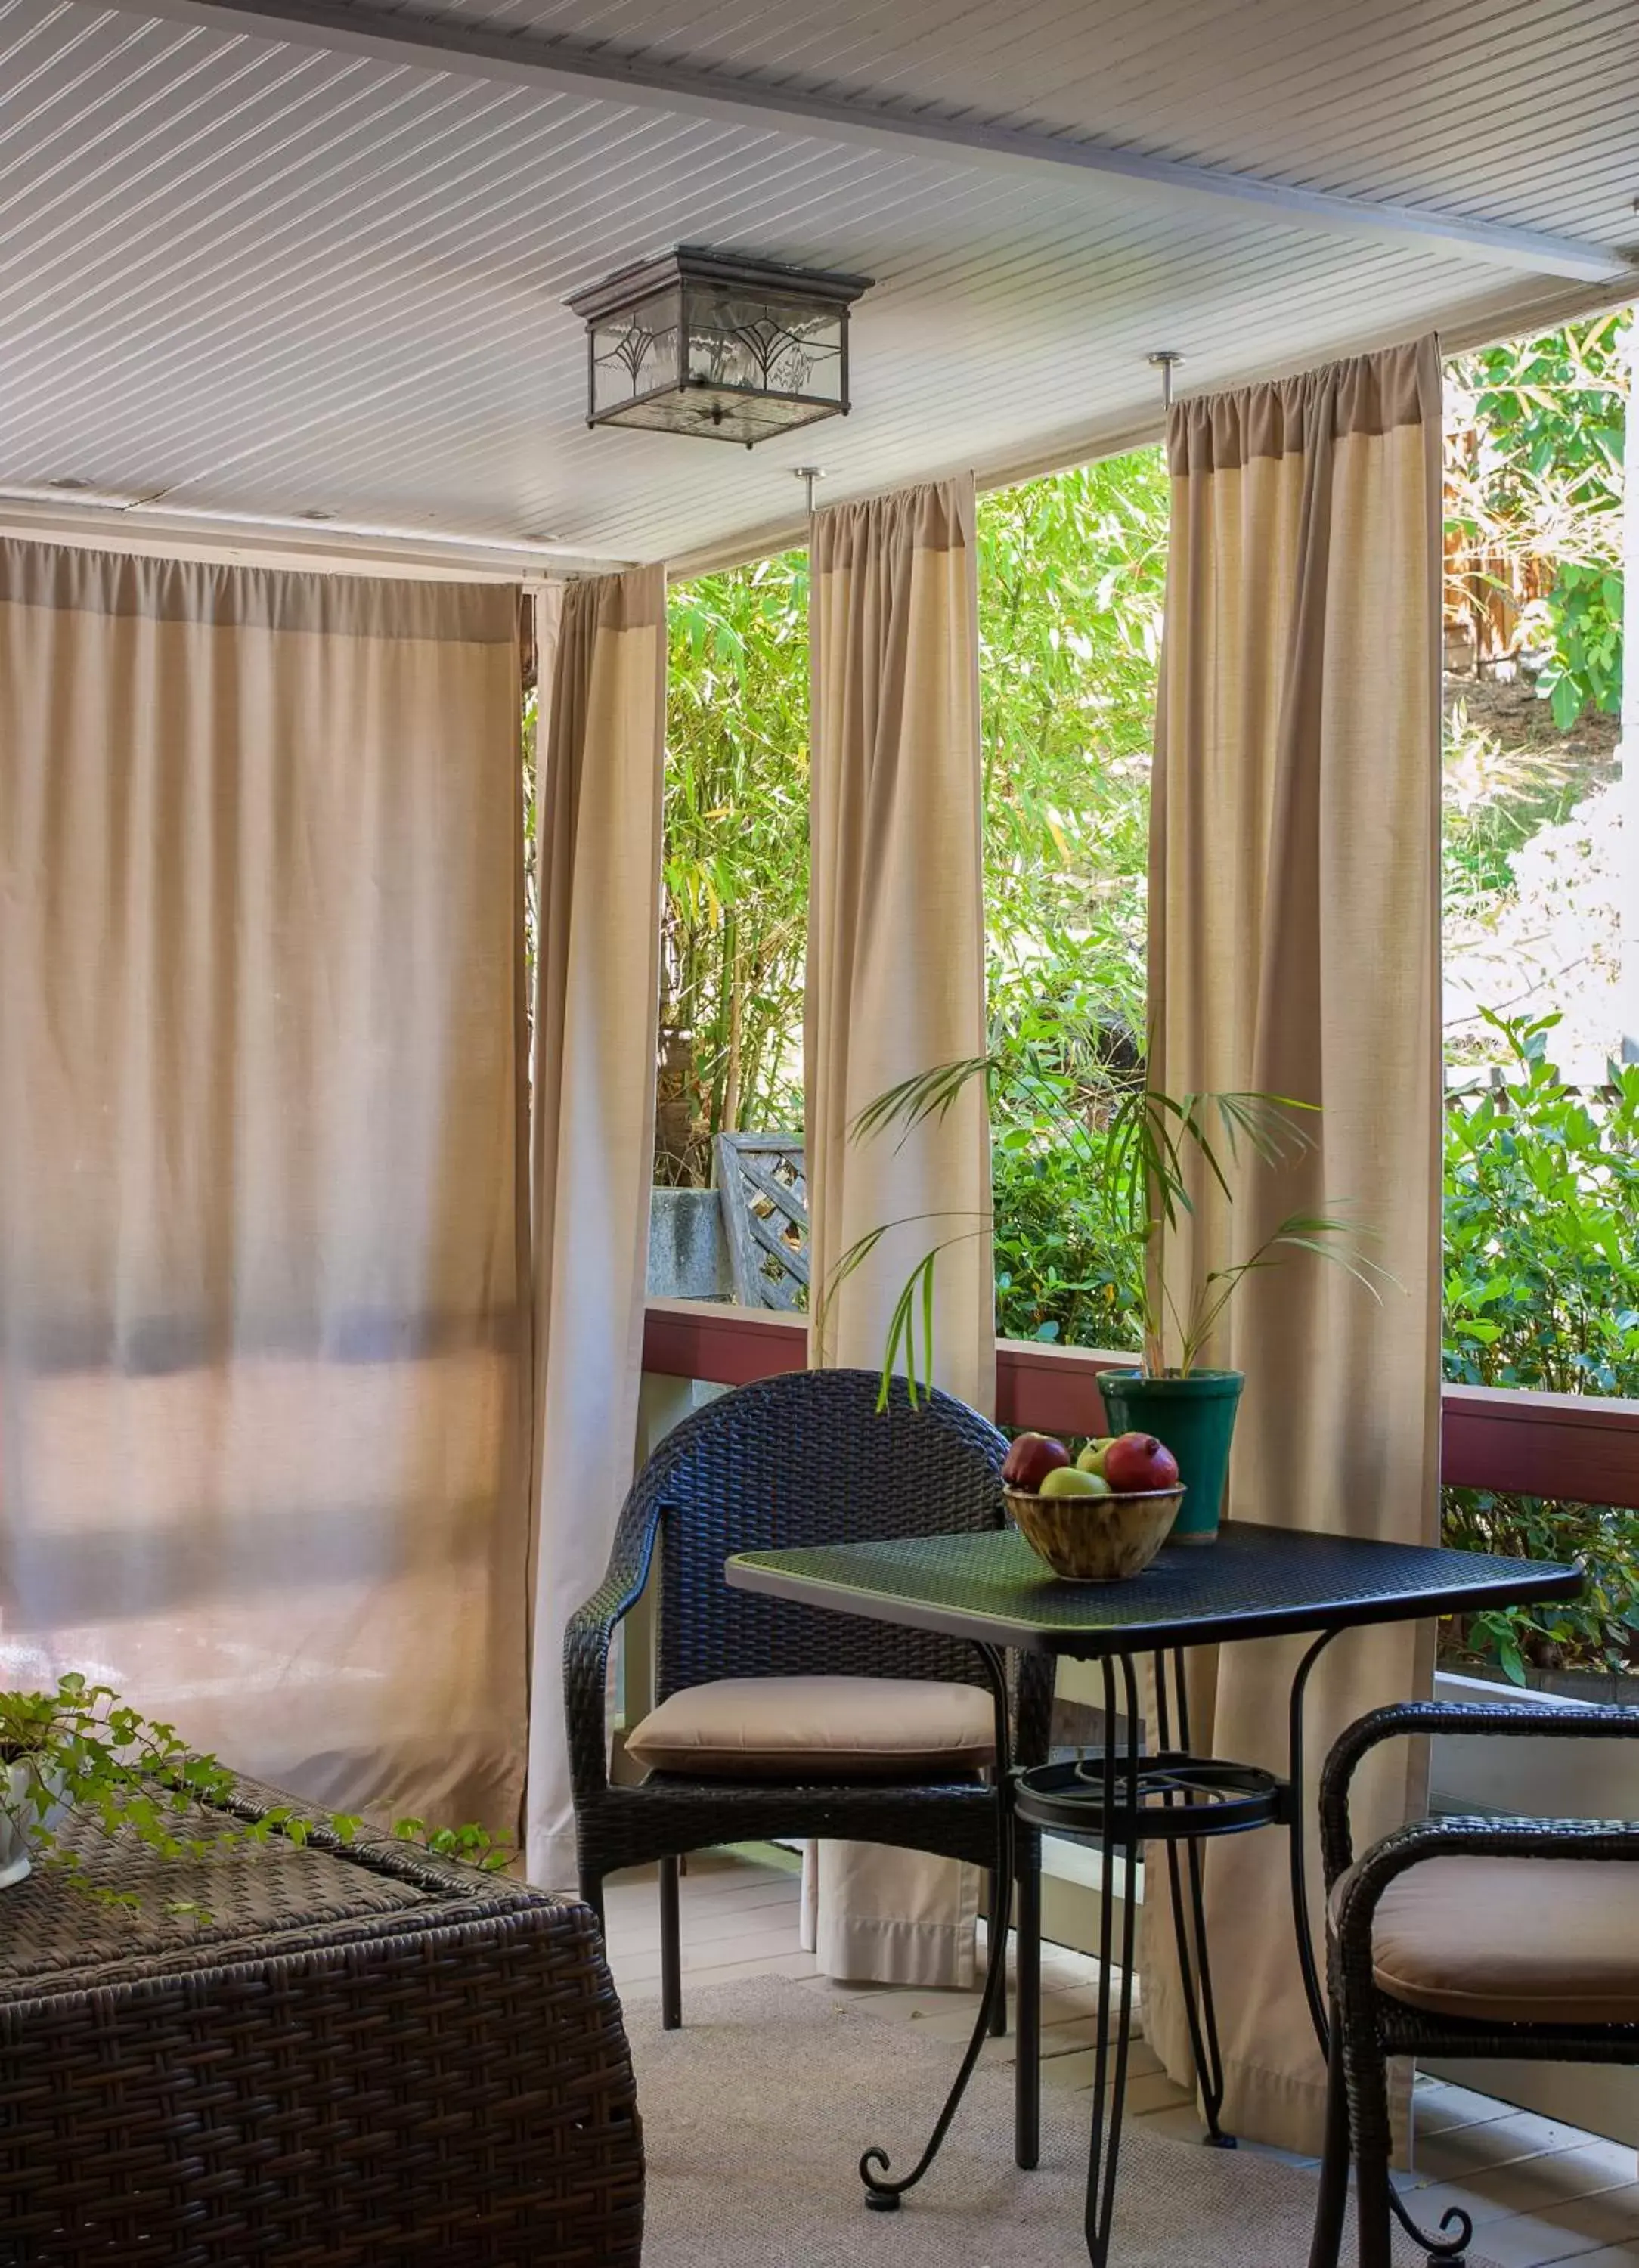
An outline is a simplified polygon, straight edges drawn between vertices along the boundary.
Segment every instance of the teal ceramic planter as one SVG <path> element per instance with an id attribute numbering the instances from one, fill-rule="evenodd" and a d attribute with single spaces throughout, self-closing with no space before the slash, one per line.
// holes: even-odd
<path id="1" fill-rule="evenodd" d="M 1198 1371 L 1187 1377 L 1147 1378 L 1136 1370 L 1103 1372 L 1098 1380 L 1112 1432 L 1139 1432 L 1156 1436 L 1174 1455 L 1187 1492 L 1169 1540 L 1179 1543 L 1204 1544 L 1216 1540 L 1227 1481 L 1231 1446 L 1245 1374 L 1235 1371 Z"/>

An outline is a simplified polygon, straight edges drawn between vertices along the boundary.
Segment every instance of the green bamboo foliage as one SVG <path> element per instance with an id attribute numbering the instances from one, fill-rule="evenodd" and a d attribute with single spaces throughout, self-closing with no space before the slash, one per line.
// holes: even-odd
<path id="1" fill-rule="evenodd" d="M 985 497 L 979 506 L 980 607 L 990 1002 L 993 1019 L 1016 1031 L 1047 1001 L 1128 1030 L 1142 1028 L 1149 752 L 1165 569 L 1167 497 L 1161 453 L 1153 449 Z M 695 1183 L 708 1179 L 711 1135 L 801 1124 L 801 1042 L 807 893 L 808 595 L 806 554 L 796 553 L 674 586 L 671 608 L 658 1180 Z"/>
<path id="2" fill-rule="evenodd" d="M 691 1186 L 709 1182 L 711 1138 L 721 1131 L 797 1126 L 801 1121 L 801 1050 L 808 870 L 807 558 L 799 552 L 678 586 L 670 608 L 670 677 L 665 805 L 657 1180 Z"/>

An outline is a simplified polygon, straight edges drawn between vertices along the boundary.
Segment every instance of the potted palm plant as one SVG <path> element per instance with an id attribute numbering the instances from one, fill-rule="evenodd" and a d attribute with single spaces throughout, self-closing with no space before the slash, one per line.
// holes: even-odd
<path id="1" fill-rule="evenodd" d="M 1317 1106 L 1255 1091 L 1173 1095 L 1094 1063 L 1067 1062 L 1065 1049 L 1030 1042 L 935 1067 L 888 1089 L 861 1111 L 850 1131 L 856 1139 L 878 1138 L 946 1112 L 974 1079 L 984 1081 L 989 1101 L 1025 1117 L 1038 1141 L 1062 1143 L 1084 1165 L 1117 1234 L 1131 1240 L 1139 1258 L 1135 1296 L 1142 1346 L 1135 1366 L 1102 1372 L 1099 1383 L 1110 1424 L 1118 1431 L 1155 1433 L 1173 1452 L 1186 1491 L 1172 1540 L 1210 1543 L 1217 1530 L 1244 1373 L 1207 1366 L 1202 1359 L 1236 1292 L 1247 1278 L 1302 1251 L 1338 1263 L 1375 1293 L 1378 1270 L 1343 1241 L 1348 1224 L 1328 1214 L 1291 1212 L 1239 1259 L 1224 1267 L 1189 1266 L 1180 1283 L 1175 1243 L 1204 1182 L 1232 1205 L 1247 1171 L 1288 1165 L 1314 1146 L 1307 1120 Z M 883 1366 L 883 1389 L 901 1371 L 914 1399 L 931 1375 L 933 1287 L 940 1252 L 990 1227 L 987 1218 L 937 1239 L 913 1270 L 894 1303 Z M 844 1253 L 825 1292 L 828 1299 L 896 1224 L 883 1224 Z"/>

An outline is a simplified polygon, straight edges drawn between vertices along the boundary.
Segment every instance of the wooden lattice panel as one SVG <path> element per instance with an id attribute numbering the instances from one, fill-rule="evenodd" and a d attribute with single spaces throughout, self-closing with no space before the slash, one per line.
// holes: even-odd
<path id="1" fill-rule="evenodd" d="M 718 1134 L 716 1142 L 717 1179 L 737 1303 L 788 1311 L 806 1309 L 809 1286 L 809 1233 L 804 1144 L 800 1136 L 775 1133 Z"/>

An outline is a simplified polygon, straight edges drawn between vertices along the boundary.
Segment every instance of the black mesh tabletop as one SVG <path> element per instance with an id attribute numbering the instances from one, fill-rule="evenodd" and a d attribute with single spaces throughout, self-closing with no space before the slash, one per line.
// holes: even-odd
<path id="1" fill-rule="evenodd" d="M 1169 1545 L 1141 1576 L 1120 1582 L 1077 1583 L 1053 1577 L 1016 1529 L 740 1554 L 726 1562 L 730 1587 L 999 1646 L 1081 1658 L 1428 1616 L 1577 1596 L 1584 1580 L 1579 1567 L 1235 1522 L 1224 1525 L 1211 1547 Z"/>

